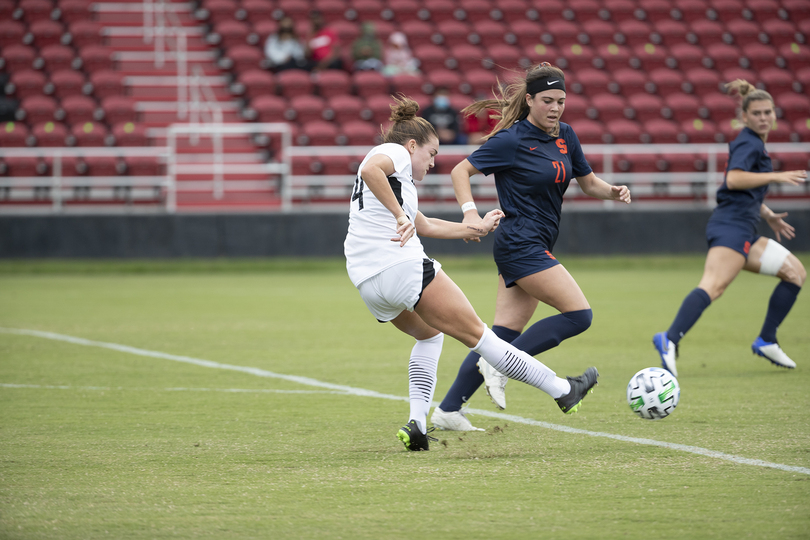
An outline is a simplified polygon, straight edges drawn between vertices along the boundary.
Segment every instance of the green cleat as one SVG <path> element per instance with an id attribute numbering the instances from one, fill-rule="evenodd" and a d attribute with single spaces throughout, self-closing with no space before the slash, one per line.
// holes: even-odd
<path id="1" fill-rule="evenodd" d="M 599 375 L 596 367 L 589 367 L 582 375 L 575 377 L 566 377 L 572 387 L 569 393 L 555 400 L 562 411 L 566 414 L 577 413 L 583 399 L 592 389 L 597 383 L 597 379 Z"/>
<path id="2" fill-rule="evenodd" d="M 416 421 L 412 420 L 406 425 L 398 430 L 397 437 L 405 446 L 407 450 L 414 451 L 429 451 L 429 441 L 435 442 L 439 440 L 426 434 L 434 431 L 434 427 L 429 428 L 425 435 L 420 431 Z"/>

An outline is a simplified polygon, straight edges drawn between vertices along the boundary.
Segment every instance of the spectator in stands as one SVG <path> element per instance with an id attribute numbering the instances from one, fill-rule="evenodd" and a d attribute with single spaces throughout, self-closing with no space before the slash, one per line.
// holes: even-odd
<path id="1" fill-rule="evenodd" d="M 285 17 L 280 22 L 277 32 L 269 36 L 265 43 L 265 55 L 270 64 L 269 67 L 273 72 L 279 72 L 288 69 L 302 69 L 306 68 L 306 57 L 304 47 L 299 40 L 295 30 L 294 22 L 290 17 Z"/>
<path id="2" fill-rule="evenodd" d="M 422 116 L 427 120 L 435 127 L 441 144 L 463 144 L 464 138 L 460 127 L 459 116 L 459 112 L 451 107 L 449 96 L 449 92 L 447 88 L 441 87 L 435 90 L 432 104 L 425 108 Z"/>
<path id="3" fill-rule="evenodd" d="M 376 30 L 373 22 L 364 22 L 361 26 L 361 35 L 353 42 L 351 52 L 355 70 L 365 71 L 370 70 L 382 71 L 384 65 L 382 61 L 382 44 L 376 35 Z"/>
<path id="4" fill-rule="evenodd" d="M 490 109 L 482 109 L 475 113 L 470 113 L 465 116 L 465 131 L 467 135 L 467 143 L 479 145 L 485 141 L 487 136 L 497 124 L 497 118 L 492 117 L 498 113 Z M 478 100 L 486 99 L 486 96 L 478 96 Z"/>
<path id="5" fill-rule="evenodd" d="M 322 15 L 319 11 L 312 11 L 310 15 L 311 28 L 309 37 L 307 41 L 307 54 L 310 71 L 320 71 L 328 69 L 343 69 L 343 63 L 341 59 L 341 48 L 338 35 L 335 31 L 327 27 L 324 19 Z"/>
<path id="6" fill-rule="evenodd" d="M 384 57 L 385 65 L 382 72 L 387 76 L 392 76 L 400 74 L 415 74 L 419 72 L 418 67 L 418 62 L 414 57 L 409 47 L 406 35 L 401 32 L 393 32 L 389 38 L 388 45 L 384 52 Z"/>

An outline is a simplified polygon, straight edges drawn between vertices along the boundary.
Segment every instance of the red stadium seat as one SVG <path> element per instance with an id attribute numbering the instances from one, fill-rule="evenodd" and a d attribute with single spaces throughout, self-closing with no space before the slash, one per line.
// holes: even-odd
<path id="1" fill-rule="evenodd" d="M 723 141 L 718 141 L 716 137 L 719 133 L 717 126 L 709 120 L 695 118 L 691 120 L 686 120 L 681 123 L 681 132 L 685 134 L 689 143 L 696 144 L 709 144 Z"/>
<path id="2" fill-rule="evenodd" d="M 321 156 L 320 158 L 323 168 L 322 173 L 326 175 L 348 175 L 352 174 L 350 167 L 350 165 L 352 158 L 348 156 Z"/>
<path id="3" fill-rule="evenodd" d="M 321 96 L 328 97 L 344 94 L 350 94 L 352 85 L 351 79 L 348 73 L 342 70 L 330 69 L 317 73 L 315 80 L 318 92 Z"/>
<path id="4" fill-rule="evenodd" d="M 277 75 L 277 81 L 281 95 L 290 98 L 299 95 L 310 94 L 313 92 L 314 86 L 310 73 L 302 70 L 293 69 L 283 71 Z"/>
<path id="5" fill-rule="evenodd" d="M 611 44 L 615 42 L 615 37 L 618 31 L 616 25 L 611 22 L 598 19 L 593 19 L 583 23 L 581 28 L 584 36 L 580 35 L 580 40 L 584 40 L 588 44 L 593 47 L 597 47 Z"/>
<path id="6" fill-rule="evenodd" d="M 779 52 L 781 57 L 785 59 L 788 68 L 794 71 L 810 67 L 810 48 L 807 44 L 790 43 L 780 47 Z"/>
<path id="7" fill-rule="evenodd" d="M 646 91 L 646 86 L 648 82 L 648 79 L 645 74 L 638 70 L 627 68 L 622 68 L 613 72 L 613 80 L 618 86 L 620 92 L 624 95 L 629 95 L 639 92 Z"/>
<path id="8" fill-rule="evenodd" d="M 278 28 L 278 22 L 272 19 L 259 19 L 248 19 L 249 22 L 252 21 L 252 32 L 248 37 L 248 43 L 253 43 L 253 40 L 259 47 L 263 47 L 268 37 L 276 32 Z M 265 0 L 258 0 L 263 2 Z"/>
<path id="9" fill-rule="evenodd" d="M 591 68 L 586 68 L 576 72 L 574 77 L 567 79 L 568 87 L 576 93 L 583 93 L 591 97 L 600 94 L 608 93 L 609 84 L 611 80 L 608 74 L 604 71 Z"/>
<path id="10" fill-rule="evenodd" d="M 39 48 L 60 44 L 64 33 L 65 33 L 63 25 L 55 21 L 45 19 L 34 22 L 30 25 L 29 30 L 33 44 Z"/>
<path id="11" fill-rule="evenodd" d="M 642 141 L 649 139 L 650 142 L 657 144 L 667 144 L 680 142 L 678 141 L 679 128 L 676 123 L 668 120 L 660 119 L 652 119 L 643 123 L 643 130 Z"/>
<path id="12" fill-rule="evenodd" d="M 378 134 L 379 130 L 369 123 L 364 121 L 357 120 L 348 122 L 342 125 L 341 132 L 342 138 L 339 134 L 338 140 L 345 145 L 352 146 L 371 146 L 375 144 L 375 138 Z"/>
<path id="13" fill-rule="evenodd" d="M 510 24 L 522 20 L 528 20 L 527 14 L 531 8 L 525 0 L 502 0 L 497 3 L 495 20 L 502 20 Z M 499 13 L 501 17 L 497 17 Z"/>
<path id="14" fill-rule="evenodd" d="M 733 20 L 738 19 L 743 16 L 744 6 L 742 0 L 713 0 L 710 4 L 710 9 L 718 20 L 724 23 Z"/>
<path id="15" fill-rule="evenodd" d="M 312 95 L 298 95 L 290 98 L 289 103 L 289 107 L 285 114 L 285 119 L 304 124 L 323 119 L 323 113 L 326 107 L 326 102 L 323 97 Z"/>
<path id="16" fill-rule="evenodd" d="M 704 52 L 702 48 L 691 44 L 684 43 L 670 47 L 670 53 L 677 63 L 677 67 L 684 72 L 693 69 L 703 67 Z"/>
<path id="17" fill-rule="evenodd" d="M 360 34 L 360 26 L 354 22 L 346 21 L 335 21 L 328 26 L 336 32 L 341 42 L 349 44 L 358 38 Z M 381 25 L 385 21 L 375 21 L 375 25 Z"/>
<path id="18" fill-rule="evenodd" d="M 720 91 L 722 82 L 719 73 L 715 70 L 711 70 L 704 68 L 695 68 L 685 72 L 685 79 L 688 86 L 692 92 L 698 95 L 704 95 L 708 93 Z"/>
<path id="19" fill-rule="evenodd" d="M 401 30 L 406 36 L 412 47 L 418 44 L 428 43 L 431 37 L 435 32 L 435 26 L 429 22 L 421 21 L 408 21 L 401 24 Z"/>
<path id="20" fill-rule="evenodd" d="M 70 69 L 74 66 L 75 55 L 73 49 L 67 46 L 57 44 L 48 46 L 40 50 L 40 60 L 37 61 L 37 65 L 41 63 L 44 70 L 51 73 L 59 70 Z"/>
<path id="21" fill-rule="evenodd" d="M 214 25 L 214 33 L 219 39 L 219 47 L 228 48 L 238 45 L 243 45 L 247 43 L 247 38 L 250 32 L 250 28 L 246 23 L 235 20 L 222 20 Z"/>
<path id="22" fill-rule="evenodd" d="M 75 125 L 80 123 L 91 122 L 95 120 L 94 116 L 98 107 L 94 100 L 84 95 L 75 95 L 64 98 L 61 102 L 60 120 L 70 125 Z"/>
<path id="23" fill-rule="evenodd" d="M 365 100 L 365 103 L 367 110 L 366 116 L 369 116 L 369 121 L 374 125 L 387 124 L 391 111 L 390 105 L 393 103 L 389 95 L 372 95 Z M 418 101 L 415 96 L 408 96 L 414 99 Z"/>
<path id="24" fill-rule="evenodd" d="M 473 103 L 474 99 L 470 96 L 462 94 L 455 92 L 457 93 L 451 93 L 449 97 L 452 108 L 458 111 L 462 110 Z"/>
<path id="25" fill-rule="evenodd" d="M 671 110 L 671 117 L 677 122 L 681 122 L 698 118 L 701 104 L 700 100 L 696 96 L 680 93 L 673 93 L 664 97 L 665 109 Z"/>
<path id="26" fill-rule="evenodd" d="M 2 158 L 2 165 L 0 170 L 5 169 L 3 173 L 5 176 L 22 177 L 30 177 L 39 175 L 44 173 L 47 167 L 44 162 L 37 158 L 31 157 L 19 157 L 10 155 Z M 2 138 L 0 135 L 0 147 L 2 147 Z"/>
<path id="27" fill-rule="evenodd" d="M 491 71 L 480 69 L 466 71 L 466 82 L 470 87 L 470 94 L 474 96 L 484 96 L 488 99 L 493 96 L 493 89 L 495 89 L 497 85 L 497 76 Z"/>
<path id="28" fill-rule="evenodd" d="M 758 71 L 762 70 L 766 68 L 776 66 L 777 62 L 777 53 L 775 48 L 769 45 L 754 42 L 742 45 L 742 51 L 744 56 L 748 61 L 751 68 Z"/>
<path id="29" fill-rule="evenodd" d="M 422 7 L 419 3 L 414 0 L 400 0 L 395 2 L 389 2 L 387 7 L 383 10 L 382 15 L 383 19 L 387 20 L 402 21 L 406 21 L 419 20 Z"/>
<path id="30" fill-rule="evenodd" d="M 728 122 L 736 117 L 736 101 L 729 95 L 718 92 L 702 95 L 702 108 L 706 117 L 714 121 L 718 125 L 724 122 Z"/>
<path id="31" fill-rule="evenodd" d="M 425 80 L 421 74 L 406 74 L 402 73 L 391 77 L 390 81 L 392 89 L 392 93 L 396 94 L 401 93 L 407 96 L 417 93 L 422 93 Z"/>
<path id="32" fill-rule="evenodd" d="M 678 71 L 665 68 L 653 70 L 649 75 L 650 80 L 655 86 L 657 93 L 662 96 L 667 96 L 676 93 L 682 93 L 682 85 L 684 81 L 683 74 Z"/>
<path id="33" fill-rule="evenodd" d="M 434 43 L 442 45 L 449 48 L 462 44 L 467 44 L 472 32 L 472 28 L 467 23 L 455 20 L 441 21 L 436 26 L 436 31 L 431 38 Z"/>
<path id="34" fill-rule="evenodd" d="M 37 146 L 44 147 L 60 147 L 66 145 L 66 139 L 68 135 L 68 130 L 63 124 L 56 122 L 49 121 L 44 123 L 36 124 L 31 132 L 35 138 Z"/>
<path id="35" fill-rule="evenodd" d="M 477 43 L 485 47 L 489 47 L 505 43 L 504 39 L 510 29 L 504 24 L 500 22 L 489 20 L 481 20 L 473 23 L 473 32 L 477 39 Z M 471 36 L 471 41 L 475 42 L 475 37 Z"/>
<path id="36" fill-rule="evenodd" d="M 664 100 L 659 96 L 654 94 L 642 93 L 628 95 L 628 101 L 633 113 L 633 117 L 638 120 L 643 120 L 661 117 L 664 106 Z"/>
<path id="37" fill-rule="evenodd" d="M 98 147 L 105 146 L 109 132 L 106 127 L 102 124 L 94 122 L 85 122 L 74 125 L 71 130 L 71 134 L 75 140 L 75 145 L 82 147 Z"/>
<path id="38" fill-rule="evenodd" d="M 725 140 L 726 141 L 731 141 L 736 138 L 740 131 L 743 126 L 738 119 L 735 118 L 730 120 L 721 121 L 717 123 L 720 132 Z"/>
<path id="39" fill-rule="evenodd" d="M 668 20 L 672 18 L 670 14 L 672 7 L 671 3 L 667 0 L 639 0 L 638 6 L 644 14 L 645 19 L 653 23 L 662 20 Z"/>
<path id="40" fill-rule="evenodd" d="M 338 130 L 335 124 L 321 120 L 317 120 L 303 125 L 302 132 L 307 145 L 312 146 L 328 146 L 335 145 L 338 134 Z"/>
<path id="41" fill-rule="evenodd" d="M 670 47 L 674 45 L 685 43 L 688 32 L 688 26 L 682 22 L 670 19 L 663 19 L 653 22 L 653 43 L 659 42 L 666 46 Z"/>
<path id="42" fill-rule="evenodd" d="M 548 46 L 538 42 L 537 44 L 524 47 L 522 53 L 524 58 L 525 58 L 529 61 L 531 65 L 536 65 L 542 62 L 548 62 L 555 65 L 558 64 L 558 58 L 561 58 L 558 49 L 552 46 Z"/>
<path id="43" fill-rule="evenodd" d="M 89 176 L 116 176 L 119 174 L 118 159 L 113 156 L 87 156 L 83 158 L 84 163 L 87 168 L 86 174 Z"/>
<path id="44" fill-rule="evenodd" d="M 80 48 L 91 45 L 103 45 L 104 39 L 101 26 L 96 22 L 89 20 L 78 20 L 71 23 L 69 29 L 71 44 L 75 47 Z"/>
<path id="45" fill-rule="evenodd" d="M 138 114 L 136 109 L 134 100 L 126 96 L 110 96 L 103 100 L 100 107 L 104 114 L 104 119 L 107 124 L 114 125 L 125 122 L 134 122 L 138 119 Z"/>
<path id="46" fill-rule="evenodd" d="M 50 83 L 46 91 L 53 87 L 53 94 L 61 99 L 71 96 L 84 95 L 86 89 L 87 81 L 83 73 L 67 69 L 63 69 L 53 73 L 50 78 Z"/>
<path id="47" fill-rule="evenodd" d="M 125 95 L 124 77 L 121 73 L 109 70 L 101 70 L 90 75 L 90 81 L 92 85 L 94 95 L 99 99 L 103 99 L 110 96 Z"/>
<path id="48" fill-rule="evenodd" d="M 712 45 L 705 49 L 706 54 L 711 61 L 712 69 L 719 72 L 732 68 L 739 67 L 742 56 L 741 50 L 735 46 L 721 43 Z"/>
<path id="49" fill-rule="evenodd" d="M 228 20 L 235 19 L 238 8 L 238 4 L 233 0 L 205 0 L 202 6 L 203 10 L 199 12 L 198 16 L 212 24 L 216 24 L 223 21 Z"/>
<path id="50" fill-rule="evenodd" d="M 565 102 L 565 107 L 562 120 L 565 122 L 570 124 L 575 121 L 578 120 L 588 119 L 587 112 L 591 107 L 590 100 L 585 96 L 572 93 L 568 93 Z"/>
<path id="51" fill-rule="evenodd" d="M 668 56 L 666 48 L 659 45 L 654 45 L 649 43 L 647 44 L 638 46 L 633 49 L 633 53 L 640 63 L 640 66 L 643 71 L 649 72 L 653 70 L 667 67 L 666 61 Z"/>
<path id="52" fill-rule="evenodd" d="M 81 21 L 85 21 L 89 22 L 92 17 L 91 9 L 91 2 L 88 0 L 59 0 L 57 4 L 57 9 L 59 13 L 59 19 L 70 25 Z"/>
<path id="53" fill-rule="evenodd" d="M 14 90 L 13 93 L 19 98 L 37 94 L 43 94 L 47 82 L 44 74 L 38 71 L 28 69 L 15 72 L 11 74 L 11 85 Z"/>
<path id="54" fill-rule="evenodd" d="M 726 83 L 739 79 L 745 80 L 753 83 L 758 79 L 758 75 L 754 71 L 740 67 L 726 68 L 722 72 L 722 80 Z"/>
<path id="55" fill-rule="evenodd" d="M 774 67 L 770 67 L 760 71 L 760 80 L 766 83 L 766 90 L 773 96 L 777 103 L 780 102 L 778 98 L 781 94 L 794 92 L 793 84 L 797 79 L 796 75 L 791 71 Z"/>
<path id="56" fill-rule="evenodd" d="M 236 20 L 244 20 L 250 22 L 266 20 L 272 19 L 275 8 L 274 4 L 265 0 L 242 0 L 235 14 Z"/>
<path id="57" fill-rule="evenodd" d="M 40 95 L 35 95 L 22 98 L 17 115 L 18 120 L 25 120 L 29 125 L 55 120 L 55 114 L 58 107 L 56 101 L 51 97 Z"/>
<path id="58" fill-rule="evenodd" d="M 618 119 L 607 124 L 607 128 L 609 136 L 609 140 L 616 144 L 638 144 L 641 142 L 642 128 L 638 122 L 625 119 Z"/>
<path id="59" fill-rule="evenodd" d="M 572 45 L 579 44 L 578 36 L 581 32 L 581 27 L 576 23 L 570 21 L 560 20 L 551 24 L 546 27 L 547 32 L 553 37 L 553 44 L 563 49 L 568 48 Z"/>
<path id="60" fill-rule="evenodd" d="M 147 133 L 147 128 L 141 124 L 130 122 L 123 122 L 113 126 L 112 133 L 116 146 L 149 146 L 150 142 Z"/>
<path id="61" fill-rule="evenodd" d="M 724 27 L 718 22 L 705 19 L 701 19 L 691 23 L 690 30 L 697 40 L 698 44 L 704 47 L 715 44 L 724 43 L 723 39 L 725 32 Z"/>
<path id="62" fill-rule="evenodd" d="M 23 147 L 29 145 L 29 140 L 34 141 L 30 138 L 31 134 L 27 126 L 21 122 L 5 122 L 0 130 L 0 147 Z"/>
<path id="63" fill-rule="evenodd" d="M 504 43 L 484 48 L 487 55 L 484 65 L 486 68 L 491 60 L 492 69 L 501 76 L 501 74 L 511 74 L 515 69 L 519 67 L 521 56 L 519 49 L 510 45 Z"/>
<path id="64" fill-rule="evenodd" d="M 8 73 L 13 73 L 20 70 L 31 69 L 36 55 L 32 47 L 20 44 L 14 44 L 2 48 L 0 52 L 4 63 L 3 68 Z"/>
<path id="65" fill-rule="evenodd" d="M 495 8 L 496 4 L 487 0 L 460 0 L 459 7 L 464 13 L 464 19 L 472 23 L 483 20 L 492 19 L 490 14 Z"/>
<path id="66" fill-rule="evenodd" d="M 25 25 L 17 21 L 5 20 L 0 20 L 0 47 L 6 47 L 10 45 L 21 45 L 26 32 Z"/>
<path id="67" fill-rule="evenodd" d="M 609 73 L 620 69 L 629 67 L 629 64 L 631 56 L 630 50 L 626 47 L 621 45 L 612 44 L 600 46 L 596 53 L 597 57 L 602 59 L 604 63 L 604 67 Z"/>
<path id="68" fill-rule="evenodd" d="M 789 122 L 782 120 L 776 122 L 774 128 L 769 133 L 768 138 L 768 142 L 779 143 L 791 142 L 791 138 L 792 130 Z"/>
<path id="69" fill-rule="evenodd" d="M 769 43 L 777 47 L 796 42 L 797 40 L 797 29 L 794 23 L 780 19 L 776 18 L 766 20 L 762 22 L 762 29 L 764 33 L 768 38 Z"/>
<path id="70" fill-rule="evenodd" d="M 328 97 L 324 115 L 325 119 L 339 123 L 343 123 L 361 119 L 361 114 L 364 109 L 364 103 L 362 99 L 356 96 L 348 95 L 337 95 Z"/>
<path id="71" fill-rule="evenodd" d="M 347 7 L 342 0 L 316 0 L 314 9 L 320 12 L 327 23 L 331 23 L 340 20 L 344 20 L 344 15 L 347 9 Z M 242 5 L 244 8 L 244 1 Z"/>
<path id="72" fill-rule="evenodd" d="M 256 114 L 256 120 L 260 122 L 266 122 L 271 123 L 285 121 L 284 112 L 289 108 L 287 101 L 283 98 L 278 96 L 267 94 L 260 94 L 251 100 L 250 107 Z"/>
<path id="73" fill-rule="evenodd" d="M 619 23 L 632 20 L 636 20 L 636 13 L 638 8 L 635 2 L 631 0 L 606 0 L 604 3 L 604 7 L 608 12 L 612 21 Z"/>
<path id="74" fill-rule="evenodd" d="M 628 19 L 619 23 L 617 31 L 624 38 L 624 44 L 630 47 L 636 47 L 640 45 L 644 45 L 651 42 L 650 36 L 653 30 L 651 25 L 647 22 L 634 19 Z"/>
<path id="75" fill-rule="evenodd" d="M 660 172 L 663 160 L 659 154 L 621 154 L 614 156 L 614 170 L 622 172 L 631 172 L 635 173 L 644 172 Z M 640 126 L 637 126 L 638 131 L 640 137 Z M 634 143 L 638 144 L 639 141 L 637 137 Z"/>
<path id="76" fill-rule="evenodd" d="M 266 71 L 259 69 L 251 69 L 240 73 L 238 81 L 244 88 L 244 94 L 249 100 L 259 96 L 275 94 L 276 81 L 272 74 Z M 301 93 L 293 92 L 293 96 Z M 309 81 L 309 75 L 307 72 L 306 77 Z"/>
<path id="77" fill-rule="evenodd" d="M 225 53 L 225 57 L 230 63 L 230 69 L 234 74 L 238 75 L 247 71 L 261 69 L 262 65 L 263 55 L 261 51 L 256 47 L 246 44 L 230 46 Z"/>
<path id="78" fill-rule="evenodd" d="M 108 70 L 114 69 L 113 52 L 110 48 L 103 46 L 91 45 L 80 49 L 79 55 L 82 60 L 82 67 L 87 73 L 91 74 L 97 71 Z"/>
<path id="79" fill-rule="evenodd" d="M 790 93 L 785 93 L 780 95 L 776 103 L 777 108 L 781 110 L 782 113 L 780 117 L 790 122 L 794 122 L 806 118 L 810 115 L 810 97 L 804 94 Z"/>
<path id="80" fill-rule="evenodd" d="M 582 144 L 602 144 L 606 139 L 605 135 L 609 132 L 601 122 L 587 119 L 573 121 L 570 124 L 574 130 Z"/>
<path id="81" fill-rule="evenodd" d="M 429 14 L 429 20 L 435 23 L 455 19 L 456 4 L 451 0 L 431 0 L 429 3 L 425 4 L 425 8 Z"/>
<path id="82" fill-rule="evenodd" d="M 541 43 L 542 29 L 541 25 L 537 22 L 524 19 L 508 23 L 507 35 L 505 37 L 506 42 L 511 44 L 513 43 L 521 47 L 533 47 Z"/>
<path id="83" fill-rule="evenodd" d="M 780 7 L 779 3 L 774 0 L 746 0 L 747 7 L 753 14 L 753 18 L 757 20 L 763 20 L 769 18 L 777 17 L 779 15 Z"/>
<path id="84" fill-rule="evenodd" d="M 596 58 L 596 53 L 592 47 L 585 45 L 574 44 L 560 49 L 560 54 L 567 64 L 565 69 L 577 70 L 592 67 L 594 58 Z"/>
<path id="85" fill-rule="evenodd" d="M 804 87 L 810 87 L 810 68 L 801 68 L 795 72 L 795 77 L 798 82 Z"/>
<path id="86" fill-rule="evenodd" d="M 445 68 L 445 61 L 447 57 L 446 51 L 441 47 L 431 44 L 419 45 L 414 47 L 413 52 L 414 56 L 420 61 L 420 70 L 424 73 L 428 73 L 436 69 L 441 69 Z"/>
<path id="87" fill-rule="evenodd" d="M 385 7 L 383 2 L 379 0 L 353 0 L 350 9 L 353 13 L 352 21 L 377 21 L 382 19 L 382 13 Z"/>
<path id="88" fill-rule="evenodd" d="M 599 19 L 601 7 L 600 3 L 594 0 L 570 0 L 567 2 L 568 8 L 573 11 L 576 20 L 582 23 L 592 20 Z"/>
<path id="89" fill-rule="evenodd" d="M 703 0 L 675 0 L 674 4 L 675 8 L 680 14 L 682 20 L 690 24 L 694 23 L 701 20 L 705 20 L 707 15 L 707 3 Z"/>
<path id="90" fill-rule="evenodd" d="M 54 7 L 52 3 L 48 0 L 21 0 L 18 5 L 18 7 L 22 13 L 22 19 L 30 25 L 34 22 L 44 20 L 49 20 Z"/>
<path id="91" fill-rule="evenodd" d="M 352 74 L 352 80 L 356 94 L 362 97 L 366 97 L 377 94 L 389 95 L 389 83 L 388 79 L 378 72 L 374 71 L 362 71 Z"/>
<path id="92" fill-rule="evenodd" d="M 810 19 L 810 7 L 805 0 L 782 0 L 782 6 L 788 13 L 790 19 L 795 21 L 802 20 L 806 20 Z"/>
<path id="93" fill-rule="evenodd" d="M 616 120 L 625 119 L 625 111 L 628 107 L 628 101 L 623 97 L 618 95 L 603 93 L 592 97 L 591 102 L 593 106 L 598 113 L 598 119 L 606 124 Z"/>
<path id="94" fill-rule="evenodd" d="M 736 44 L 742 47 L 747 44 L 757 41 L 760 33 L 760 29 L 758 24 L 754 22 L 740 18 L 726 22 L 726 29 L 732 36 Z"/>
<path id="95" fill-rule="evenodd" d="M 13 17 L 16 10 L 16 2 L 12 0 L 0 0 L 0 20 L 12 20 Z"/>
<path id="96" fill-rule="evenodd" d="M 785 171 L 790 170 L 807 170 L 810 168 L 809 157 L 807 153 L 776 153 L 771 155 L 774 160 L 778 160 L 778 162 L 774 168 L 776 170 L 781 170 Z"/>
<path id="97" fill-rule="evenodd" d="M 432 89 L 445 88 L 451 92 L 459 92 L 462 81 L 462 77 L 458 72 L 447 70 L 434 70 L 426 75 L 426 80 Z"/>

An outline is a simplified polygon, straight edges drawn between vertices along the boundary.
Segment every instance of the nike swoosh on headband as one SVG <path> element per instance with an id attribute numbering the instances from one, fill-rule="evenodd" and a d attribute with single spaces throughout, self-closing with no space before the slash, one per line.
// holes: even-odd
<path id="1" fill-rule="evenodd" d="M 547 85 L 549 85 L 559 82 L 559 80 L 555 80 L 551 81 L 547 81 Z"/>

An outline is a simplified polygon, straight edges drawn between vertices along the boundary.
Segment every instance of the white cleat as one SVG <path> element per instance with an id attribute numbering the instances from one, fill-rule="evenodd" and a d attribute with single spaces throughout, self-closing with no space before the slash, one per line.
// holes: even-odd
<path id="1" fill-rule="evenodd" d="M 654 335 L 653 339 L 653 343 L 661 359 L 662 367 L 670 372 L 674 377 L 678 377 L 676 366 L 676 359 L 678 354 L 677 345 L 667 338 L 667 332 L 661 332 Z"/>
<path id="2" fill-rule="evenodd" d="M 432 424 L 442 430 L 455 431 L 486 431 L 483 429 L 474 427 L 468 419 L 463 411 L 456 411 L 446 412 L 437 406 L 434 410 L 431 420 Z"/>
<path id="3" fill-rule="evenodd" d="M 491 400 L 496 407 L 503 410 L 506 406 L 505 391 L 505 386 L 509 378 L 498 371 L 482 358 L 478 362 L 479 371 L 484 378 L 484 382 L 486 390 Z"/>
<path id="4" fill-rule="evenodd" d="M 767 359 L 775 365 L 791 369 L 796 368 L 796 363 L 788 357 L 777 343 L 772 343 L 766 342 L 759 336 L 752 345 L 752 349 L 754 353 Z"/>

